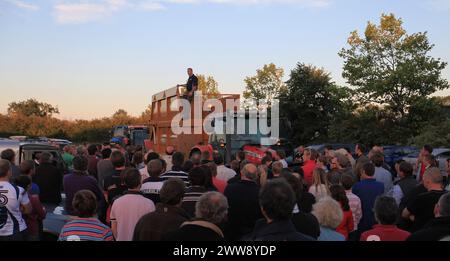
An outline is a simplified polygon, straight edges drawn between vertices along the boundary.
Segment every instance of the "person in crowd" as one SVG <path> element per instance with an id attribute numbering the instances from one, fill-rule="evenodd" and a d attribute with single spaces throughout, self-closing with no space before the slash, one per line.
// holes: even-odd
<path id="1" fill-rule="evenodd" d="M 424 174 L 427 167 L 424 161 L 426 156 L 432 155 L 433 149 L 434 148 L 430 145 L 424 145 L 421 150 L 415 166 L 417 171 L 416 175 L 415 175 L 418 182 L 421 182 Z"/>
<path id="2" fill-rule="evenodd" d="M 246 159 L 246 155 L 244 151 L 240 150 L 236 152 L 235 159 L 240 163 Z M 237 171 L 236 173 L 238 173 Z"/>
<path id="3" fill-rule="evenodd" d="M 401 159 L 397 160 L 396 160 L 394 165 L 395 175 L 394 179 L 394 183 L 400 179 L 400 167 L 401 163 L 405 162 L 405 160 Z"/>
<path id="4" fill-rule="evenodd" d="M 384 185 L 384 193 L 387 194 L 390 192 L 393 186 L 392 175 L 389 171 L 384 168 L 383 169 L 384 159 L 384 155 L 379 152 L 376 152 L 371 155 L 370 161 L 371 160 L 375 167 L 375 174 L 374 176 L 377 181 L 383 183 Z"/>
<path id="5" fill-rule="evenodd" d="M 186 161 L 185 161 L 181 169 L 181 171 L 185 172 L 186 173 L 190 173 L 188 172 L 194 168 L 194 165 L 192 161 L 188 160 Z"/>
<path id="6" fill-rule="evenodd" d="M 272 177 L 271 179 L 275 178 L 279 178 L 281 175 L 283 168 L 284 168 L 282 163 L 279 161 L 277 161 L 272 164 Z"/>
<path id="7" fill-rule="evenodd" d="M 165 181 L 160 191 L 161 202 L 156 205 L 156 209 L 154 212 L 144 215 L 138 222 L 134 230 L 133 241 L 158 241 L 162 240 L 163 236 L 177 230 L 182 224 L 190 219 L 190 215 L 180 206 L 185 193 L 185 186 L 184 182 L 176 178 L 172 178 Z"/>
<path id="8" fill-rule="evenodd" d="M 450 193 L 444 193 L 440 198 L 434 209 L 434 213 L 435 217 L 428 222 L 422 229 L 412 234 L 407 240 L 410 241 L 437 241 L 442 240 L 450 235 Z"/>
<path id="9" fill-rule="evenodd" d="M 93 176 L 97 181 L 98 179 L 98 174 L 97 165 L 99 161 L 99 159 L 97 156 L 98 149 L 97 146 L 98 145 L 92 144 L 90 145 L 89 145 L 87 149 L 88 153 L 87 159 L 88 159 L 88 170 L 89 175 Z"/>
<path id="10" fill-rule="evenodd" d="M 301 179 L 291 174 L 285 172 L 280 176 L 286 180 L 293 190 L 295 195 L 296 203 L 293 210 L 293 214 L 291 219 L 298 232 L 309 236 L 315 239 L 319 238 L 320 232 L 320 227 L 317 218 L 309 212 L 312 210 L 312 204 L 306 212 L 304 207 L 301 203 L 303 198 L 305 197 L 303 193 L 304 193 L 303 185 Z M 315 198 L 310 194 L 313 199 Z M 316 202 L 314 200 L 313 204 Z M 305 193 L 309 194 L 308 192 Z"/>
<path id="11" fill-rule="evenodd" d="M 11 165 L 12 175 L 12 180 L 21 174 L 20 171 L 19 167 L 15 165 L 16 157 L 16 156 L 15 152 L 11 149 L 4 149 L 0 154 L 0 158 L 9 161 Z"/>
<path id="12" fill-rule="evenodd" d="M 352 189 L 352 193 L 359 197 L 361 201 L 362 211 L 362 217 L 360 222 L 358 225 L 358 230 L 359 234 L 371 229 L 375 223 L 374 215 L 373 210 L 374 204 L 377 197 L 384 194 L 384 184 L 375 180 L 374 176 L 375 172 L 375 166 L 371 163 L 367 163 L 362 166 L 362 170 L 361 181 L 355 184 Z"/>
<path id="13" fill-rule="evenodd" d="M 195 208 L 195 220 L 184 222 L 179 229 L 172 232 L 163 237 L 163 240 L 180 242 L 187 241 L 224 241 L 224 235 L 222 229 L 220 228 L 226 219 L 228 211 L 228 203 L 226 198 L 219 192 L 207 192 L 199 198 Z"/>
<path id="14" fill-rule="evenodd" d="M 340 153 L 336 152 L 335 151 L 334 155 L 335 156 L 331 158 L 331 164 L 330 166 L 331 170 L 327 175 L 330 184 L 336 185 L 339 184 L 341 177 L 344 173 L 348 173 L 350 174 L 352 173 L 351 164 L 348 158 L 344 155 Z"/>
<path id="15" fill-rule="evenodd" d="M 153 202 L 145 197 L 140 193 L 141 181 L 141 176 L 138 170 L 133 168 L 129 168 L 124 171 L 124 177 L 125 183 L 128 189 L 123 196 L 116 199 L 112 205 L 110 218 L 112 231 L 117 241 L 132 241 L 134 229 L 141 217 L 148 213 L 155 211 L 155 206 Z"/>
<path id="16" fill-rule="evenodd" d="M 12 174 L 11 165 L 10 161 L 4 159 L 0 159 L 0 187 L 1 191 L 0 220 L 0 241 L 23 241 L 27 240 L 27 226 L 23 216 L 31 213 L 32 207 L 28 195 L 23 188 L 11 184 L 10 181 Z"/>
<path id="17" fill-rule="evenodd" d="M 207 164 L 213 162 L 209 162 L 205 164 L 204 164 L 199 167 L 200 168 L 202 169 L 204 174 L 205 174 L 205 182 L 204 187 L 205 187 L 207 191 L 217 191 L 217 189 L 214 184 L 213 181 L 213 175 L 211 167 L 210 168 Z"/>
<path id="18" fill-rule="evenodd" d="M 356 163 L 357 164 L 361 162 L 367 162 L 369 160 L 365 154 L 366 152 L 366 146 L 364 144 L 358 143 L 355 145 Z"/>
<path id="19" fill-rule="evenodd" d="M 321 198 L 330 195 L 329 186 L 329 185 L 326 172 L 322 169 L 316 167 L 313 171 L 313 181 L 310 187 L 308 192 L 314 195 L 317 201 Z"/>
<path id="20" fill-rule="evenodd" d="M 73 219 L 64 225 L 59 236 L 58 241 L 113 241 L 114 239 L 111 229 L 96 218 L 97 208 L 97 199 L 94 193 L 89 190 L 80 190 L 73 196 L 72 207 L 77 216 L 77 217 Z"/>
<path id="21" fill-rule="evenodd" d="M 69 169 L 73 168 L 72 167 L 72 161 L 74 157 L 72 153 L 72 146 L 68 145 L 66 145 L 65 147 L 64 145 L 62 157 L 63 160 L 66 164 Z"/>
<path id="22" fill-rule="evenodd" d="M 264 156 L 261 161 L 261 168 L 262 166 L 265 170 L 267 174 L 267 179 L 272 179 L 273 177 L 272 169 L 273 161 L 272 157 L 266 156 Z"/>
<path id="23" fill-rule="evenodd" d="M 316 168 L 318 168 L 322 169 L 326 172 L 330 171 L 328 169 L 329 164 L 328 162 L 328 158 L 326 156 L 322 155 L 321 155 L 317 158 L 316 163 Z"/>
<path id="24" fill-rule="evenodd" d="M 27 226 L 27 239 L 30 241 L 40 241 L 43 232 L 42 229 L 42 223 L 46 216 L 46 211 L 41 203 L 37 194 L 32 194 L 31 191 L 32 185 L 31 178 L 26 175 L 21 175 L 17 177 L 16 176 L 15 185 L 24 189 L 23 193 L 27 193 L 32 207 L 31 213 L 22 215 L 25 221 Z"/>
<path id="25" fill-rule="evenodd" d="M 373 227 L 373 229 L 367 231 L 362 234 L 360 241 L 404 241 L 410 236 L 409 232 L 399 229 L 396 225 L 397 217 L 398 219 L 399 209 L 396 202 L 394 198 L 386 196 L 381 196 L 376 199 L 374 207 L 375 218 L 378 224 Z"/>
<path id="26" fill-rule="evenodd" d="M 161 179 L 166 180 L 170 178 L 179 178 L 185 182 L 188 187 L 189 184 L 189 174 L 181 170 L 184 163 L 184 154 L 180 152 L 175 152 L 172 157 L 172 169 L 161 175 Z"/>
<path id="27" fill-rule="evenodd" d="M 140 151 L 139 151 L 135 153 L 134 152 L 133 157 L 131 163 L 132 166 L 139 170 L 140 170 L 146 167 L 145 166 L 143 158 L 144 157 L 142 152 Z"/>
<path id="28" fill-rule="evenodd" d="M 65 209 L 70 215 L 74 215 L 74 209 L 72 208 L 72 204 L 73 198 L 76 193 L 81 190 L 88 190 L 92 191 L 98 200 L 97 206 L 99 206 L 98 210 L 102 213 L 105 209 L 106 204 L 103 193 L 99 186 L 97 180 L 93 176 L 88 173 L 89 159 L 85 157 L 81 156 L 76 156 L 73 160 L 73 168 L 74 168 L 72 173 L 64 176 L 63 185 L 66 196 L 66 200 Z M 99 215 L 102 217 L 104 215 Z"/>
<path id="29" fill-rule="evenodd" d="M 321 234 L 318 239 L 320 241 L 345 241 L 345 237 L 341 234 L 336 231 L 336 229 L 341 223 L 343 219 L 343 212 L 339 203 L 330 197 L 324 197 L 314 205 L 312 213 L 317 219 L 319 221 Z"/>
<path id="30" fill-rule="evenodd" d="M 227 185 L 227 183 L 226 181 L 217 179 L 217 171 L 218 167 L 214 162 L 210 162 L 205 165 L 210 169 L 212 176 L 212 182 L 214 186 L 217 190 L 218 191 L 223 194 Z"/>
<path id="31" fill-rule="evenodd" d="M 279 158 L 278 162 L 280 162 L 281 163 L 283 168 L 288 168 L 288 164 L 286 160 L 286 154 L 284 150 L 277 150 L 277 154 Z"/>
<path id="32" fill-rule="evenodd" d="M 122 195 L 127 189 L 122 172 L 126 169 L 125 165 L 126 161 L 125 156 L 121 151 L 114 151 L 111 155 L 111 163 L 113 164 L 114 170 L 111 176 L 106 177 L 104 181 L 104 185 L 103 189 L 107 192 L 107 199 L 110 207 L 111 206 L 115 198 Z"/>
<path id="33" fill-rule="evenodd" d="M 40 165 L 36 168 L 35 173 L 34 179 L 35 183 L 39 186 L 40 190 L 40 199 L 42 203 L 59 204 L 63 198 L 61 196 L 63 175 L 52 163 L 52 155 L 48 152 L 42 152 L 40 156 Z"/>
<path id="34" fill-rule="evenodd" d="M 333 185 L 330 187 L 330 191 L 331 197 L 339 203 L 342 209 L 343 213 L 343 218 L 340 224 L 335 230 L 343 235 L 347 241 L 349 238 L 349 234 L 354 231 L 355 226 L 354 225 L 353 213 L 352 212 L 349 204 L 349 200 L 346 195 L 345 188 L 341 185 Z"/>
<path id="35" fill-rule="evenodd" d="M 147 165 L 147 169 L 149 177 L 143 181 L 143 183 L 141 187 L 141 191 L 145 197 L 151 200 L 155 203 L 155 204 L 160 202 L 160 191 L 163 185 L 164 180 L 159 177 L 162 173 L 162 161 L 159 159 L 152 159 Z"/>
<path id="36" fill-rule="evenodd" d="M 201 167 L 194 167 L 189 173 L 189 180 L 190 186 L 186 190 L 186 192 L 182 201 L 182 208 L 186 210 L 192 218 L 195 214 L 195 206 L 201 196 L 208 191 L 205 186 L 207 177 L 206 176 L 205 169 Z"/>
<path id="37" fill-rule="evenodd" d="M 190 156 L 189 160 L 193 163 L 194 167 L 199 167 L 201 164 L 202 157 L 202 153 L 199 151 L 194 151 Z"/>
<path id="38" fill-rule="evenodd" d="M 354 231 L 358 230 L 358 225 L 361 220 L 362 216 L 362 210 L 361 201 L 359 197 L 352 193 L 352 188 L 355 183 L 353 176 L 348 174 L 344 174 L 341 178 L 341 183 L 345 190 L 345 193 L 348 199 L 350 208 L 352 212 L 354 224 Z M 356 238 L 352 238 L 352 233 L 350 233 L 349 238 L 351 240 Z"/>
<path id="39" fill-rule="evenodd" d="M 223 156 L 218 153 L 215 153 L 213 157 L 213 160 L 216 165 L 217 163 L 217 174 L 216 179 L 219 180 L 227 182 L 232 178 L 236 176 L 236 172 L 232 169 L 225 166 Z"/>
<path id="40" fill-rule="evenodd" d="M 225 227 L 225 235 L 228 240 L 239 240 L 245 235 L 249 234 L 253 229 L 257 220 L 263 217 L 261 211 L 259 203 L 259 187 L 256 182 L 258 176 L 257 171 L 257 167 L 253 164 L 246 164 L 240 173 L 241 179 L 233 183 L 229 183 L 225 190 L 224 194 L 228 201 L 230 207 L 228 215 L 228 221 Z"/>
<path id="41" fill-rule="evenodd" d="M 316 151 L 312 149 L 306 148 L 303 155 L 303 160 L 304 164 L 302 168 L 304 173 L 304 178 L 307 185 L 310 186 L 313 182 L 313 172 L 316 167 L 316 160 L 317 156 L 318 156 Z"/>
<path id="42" fill-rule="evenodd" d="M 426 170 L 423 176 L 423 184 L 427 190 L 427 192 L 420 194 L 413 200 L 409 202 L 405 208 L 402 213 L 402 218 L 409 219 L 413 222 L 411 232 L 415 232 L 423 228 L 434 216 L 434 208 L 441 196 L 448 192 L 443 189 L 442 178 L 439 168 L 433 167 Z"/>
<path id="43" fill-rule="evenodd" d="M 402 212 L 405 207 L 405 195 L 406 195 L 415 188 L 418 184 L 417 180 L 413 176 L 413 166 L 409 163 L 404 161 L 399 164 L 397 173 L 398 173 L 399 180 L 395 182 L 391 193 L 396 202 Z"/>
<path id="44" fill-rule="evenodd" d="M 201 164 L 203 165 L 208 163 L 211 162 L 210 157 L 211 159 L 211 155 L 209 151 L 207 150 L 206 150 L 202 152 L 201 159 Z"/>
<path id="45" fill-rule="evenodd" d="M 32 181 L 35 174 L 35 165 L 33 161 L 31 160 L 25 160 L 20 163 L 19 167 L 21 174 L 21 175 L 25 175 L 29 177 Z M 30 194 L 34 195 L 38 195 L 40 194 L 40 190 L 38 185 L 34 182 L 32 182 L 31 185 Z"/>
<path id="46" fill-rule="evenodd" d="M 165 154 L 161 156 L 162 159 L 166 161 L 167 165 L 167 169 L 171 170 L 172 168 L 172 157 L 176 150 L 175 149 L 173 146 L 170 145 L 166 147 Z"/>
<path id="47" fill-rule="evenodd" d="M 347 167 L 345 168 L 354 168 L 356 166 L 356 162 L 348 148 L 342 148 L 335 151 L 335 155 L 338 154 L 342 155 L 347 158 L 347 159 L 349 163 Z"/>
<path id="48" fill-rule="evenodd" d="M 275 179 L 268 182 L 261 190 L 259 198 L 261 209 L 264 219 L 258 220 L 252 233 L 244 237 L 243 239 L 249 241 L 312 241 L 315 239 L 297 231 L 297 230 L 291 219 L 293 214 L 294 207 L 296 203 L 296 198 L 294 192 L 288 183 L 283 179 Z"/>
<path id="49" fill-rule="evenodd" d="M 112 151 L 110 148 L 104 148 L 101 152 L 102 159 L 99 160 L 97 164 L 97 169 L 98 183 L 101 188 L 105 187 L 104 186 L 104 180 L 108 177 L 113 175 L 114 171 L 114 167 L 111 161 L 111 157 Z"/>

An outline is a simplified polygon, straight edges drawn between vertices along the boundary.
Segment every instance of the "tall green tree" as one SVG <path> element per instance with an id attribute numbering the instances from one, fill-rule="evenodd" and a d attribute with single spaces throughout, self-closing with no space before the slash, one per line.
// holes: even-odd
<path id="1" fill-rule="evenodd" d="M 257 70 L 255 76 L 247 77 L 244 80 L 246 87 L 243 95 L 245 99 L 265 100 L 266 103 L 270 105 L 270 101 L 278 96 L 286 87 L 285 83 L 283 82 L 284 70 L 281 68 L 276 67 L 276 65 L 272 63 L 263 66 L 263 68 Z"/>
<path id="2" fill-rule="evenodd" d="M 59 109 L 47 103 L 37 101 L 36 99 L 29 99 L 25 101 L 13 102 L 8 105 L 8 114 L 13 115 L 35 116 L 42 117 L 50 117 L 54 114 L 59 114 Z"/>
<path id="3" fill-rule="evenodd" d="M 438 58 L 434 58 L 429 54 L 434 45 L 429 42 L 426 32 L 408 34 L 403 27 L 403 21 L 392 14 L 382 14 L 379 25 L 368 22 L 363 36 L 359 35 L 357 31 L 353 31 L 348 39 L 349 48 L 343 48 L 338 54 L 344 59 L 343 76 L 348 83 L 356 87 L 360 103 L 375 103 L 385 106 L 394 113 L 396 117 L 406 115 L 411 105 L 421 98 L 449 87 L 448 81 L 441 77 L 441 73 L 447 64 Z"/>
<path id="4" fill-rule="evenodd" d="M 301 63 L 298 63 L 296 67 L 291 71 L 289 80 L 286 83 L 286 88 L 282 90 L 279 96 L 281 115 L 288 118 L 291 123 L 294 135 L 294 140 L 299 144 L 307 144 L 319 141 L 326 141 L 328 138 L 329 127 L 335 118 L 339 118 L 347 110 L 351 110 L 352 104 L 350 100 L 351 96 L 351 90 L 347 88 L 337 86 L 331 79 L 330 74 L 323 69 Z"/>

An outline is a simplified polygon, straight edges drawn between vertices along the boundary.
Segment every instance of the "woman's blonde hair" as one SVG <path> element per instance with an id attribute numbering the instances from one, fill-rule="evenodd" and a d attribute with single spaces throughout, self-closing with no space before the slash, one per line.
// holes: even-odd
<path id="1" fill-rule="evenodd" d="M 316 191 L 320 185 L 325 185 L 326 189 L 329 195 L 329 184 L 327 176 L 325 170 L 321 168 L 315 168 L 313 171 L 313 181 L 312 186 L 316 186 Z"/>

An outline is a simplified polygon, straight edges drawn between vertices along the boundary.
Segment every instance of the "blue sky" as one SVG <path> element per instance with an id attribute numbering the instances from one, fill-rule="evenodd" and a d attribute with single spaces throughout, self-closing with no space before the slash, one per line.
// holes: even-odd
<path id="1" fill-rule="evenodd" d="M 225 0 L 36 0 L 0 0 L 0 112 L 5 113 L 8 103 L 33 97 L 58 106 L 61 112 L 60 118 L 69 119 L 81 118 L 87 119 L 111 115 L 117 109 L 122 108 L 137 116 L 150 102 L 151 94 L 186 81 L 185 67 L 193 67 L 195 73 L 215 76 L 223 93 L 242 93 L 245 87 L 243 78 L 255 74 L 256 69 L 271 61 L 285 70 L 286 78 L 297 62 L 310 63 L 324 68 L 332 73 L 333 80 L 344 86 L 345 80 L 341 78 L 342 59 L 336 54 L 343 47 L 350 32 L 356 29 L 363 30 L 368 20 L 378 22 L 381 12 L 393 13 L 402 18 L 408 32 L 428 31 L 430 41 L 436 45 L 431 55 L 450 62 L 450 0 Z M 444 71 L 444 77 L 450 80 L 450 67 Z"/>

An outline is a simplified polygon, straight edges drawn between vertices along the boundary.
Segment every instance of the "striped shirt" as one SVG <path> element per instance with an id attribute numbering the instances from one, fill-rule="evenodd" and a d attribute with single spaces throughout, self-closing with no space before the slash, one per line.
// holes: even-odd
<path id="1" fill-rule="evenodd" d="M 112 232 L 110 228 L 102 223 L 96 218 L 77 218 L 67 223 L 62 229 L 58 241 L 112 241 L 114 240 Z"/>
<path id="2" fill-rule="evenodd" d="M 205 188 L 201 186 L 192 186 L 187 188 L 182 201 L 181 207 L 184 209 L 193 217 L 195 216 L 195 206 L 197 202 L 202 195 L 207 192 L 206 188 Z"/>
<path id="3" fill-rule="evenodd" d="M 160 177 L 163 181 L 167 180 L 171 178 L 178 178 L 185 182 L 186 186 L 190 185 L 189 184 L 189 178 L 188 173 L 187 173 L 183 171 L 170 170 L 172 171 L 168 171 L 161 175 Z"/>

